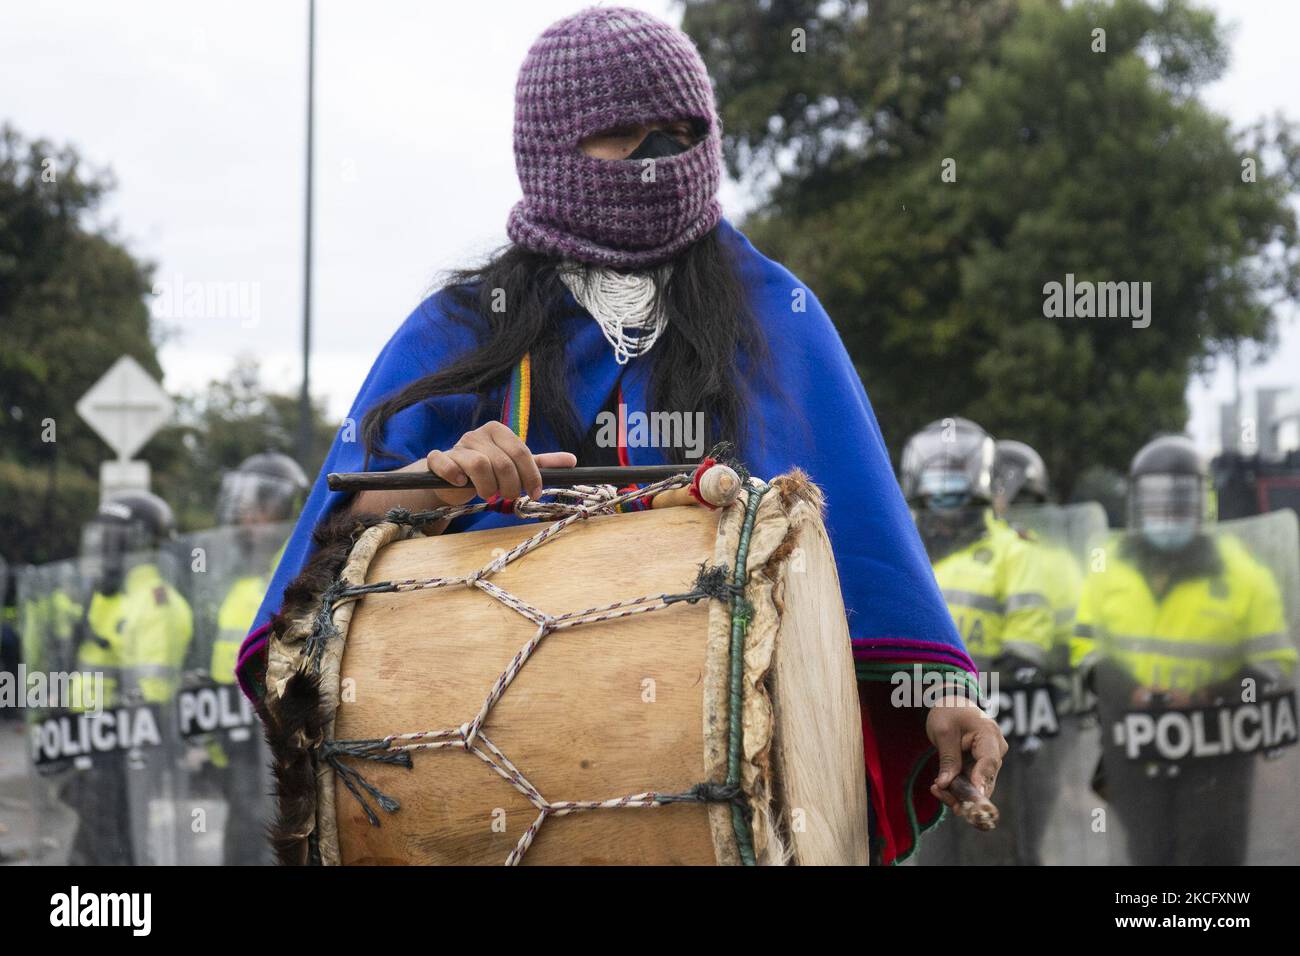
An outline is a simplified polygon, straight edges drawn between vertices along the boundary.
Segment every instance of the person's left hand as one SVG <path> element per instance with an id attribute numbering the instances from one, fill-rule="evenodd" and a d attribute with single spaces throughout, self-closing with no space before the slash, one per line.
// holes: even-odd
<path id="1" fill-rule="evenodd" d="M 992 796 L 1003 756 L 1008 752 L 1008 745 L 997 724 L 973 700 L 958 696 L 949 696 L 939 705 L 931 708 L 927 717 L 926 728 L 927 734 L 939 753 L 939 773 L 930 788 L 931 793 L 951 809 L 957 810 L 959 801 L 949 788 L 958 774 L 965 770 L 972 784 L 987 798 Z"/>

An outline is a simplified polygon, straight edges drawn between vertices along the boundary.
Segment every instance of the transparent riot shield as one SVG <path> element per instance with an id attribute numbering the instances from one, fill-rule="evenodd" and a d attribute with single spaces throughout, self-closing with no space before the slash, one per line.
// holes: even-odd
<path id="1" fill-rule="evenodd" d="M 155 552 L 131 555 L 125 583 L 121 627 L 126 638 L 124 645 L 122 702 L 136 709 L 137 721 L 144 720 L 146 714 L 156 722 L 146 737 L 144 726 L 136 725 L 132 747 L 128 751 L 127 782 L 137 865 L 175 865 L 178 861 L 179 848 L 175 836 L 181 809 L 177 798 L 183 755 L 170 728 L 177 724 L 176 697 L 193 637 L 193 612 L 182 590 L 185 583 L 183 557 L 174 541 Z"/>
<path id="2" fill-rule="evenodd" d="M 111 562 L 87 559 L 34 569 L 23 580 L 24 645 L 47 691 L 45 706 L 30 709 L 29 718 L 39 856 L 49 862 L 95 865 L 166 864 L 174 861 L 174 767 L 177 757 L 164 730 L 172 719 L 171 704 L 193 627 L 188 606 L 175 584 L 175 560 L 167 550 L 125 555 Z"/>
<path id="3" fill-rule="evenodd" d="M 91 789 L 82 777 L 91 771 L 91 760 L 72 743 L 81 736 L 70 729 L 79 719 L 71 697 L 78 688 L 70 686 L 78 634 L 82 629 L 91 584 L 78 561 L 65 561 L 22 568 L 17 577 L 18 632 L 22 647 L 23 720 L 27 733 L 31 771 L 32 834 L 30 860 L 36 864 L 68 864 L 77 835 L 99 835 L 99 858 L 105 862 L 127 862 L 131 854 L 120 829 L 106 821 L 87 797 Z"/>
<path id="4" fill-rule="evenodd" d="M 24 756 L 26 739 L 13 733 L 14 725 L 20 730 L 24 711 L 18 706 L 16 681 L 20 658 L 20 642 L 18 638 L 16 609 L 9 600 L 13 595 L 8 563 L 0 556 L 0 865 L 28 860 L 30 856 L 31 828 L 30 796 Z"/>
<path id="5" fill-rule="evenodd" d="M 1069 650 L 1079 599 L 1090 557 L 1106 543 L 1107 527 L 1105 511 L 1098 503 L 1019 506 L 1012 509 L 1006 519 L 1031 544 L 1045 595 L 1051 604 L 1054 626 L 1053 646 L 1045 676 L 1046 687 L 1036 691 L 1037 714 L 1051 706 L 1056 732 L 1050 735 L 1016 733 L 1022 721 L 1001 721 L 1011 747 L 1007 761 L 1023 764 L 1023 772 L 1014 775 L 1011 782 L 1017 786 L 1015 821 L 1022 841 L 1034 848 L 1034 859 L 1045 865 L 1084 865 L 1105 863 L 1106 854 L 1099 841 L 1089 837 L 1089 813 L 1095 801 L 1088 784 L 1099 750 L 1099 732 L 1088 695 L 1070 664 Z M 1026 704 L 1012 700 L 1012 714 L 1026 712 Z M 1050 722 L 1040 715 L 1041 726 Z"/>
<path id="6" fill-rule="evenodd" d="M 1066 507 L 1044 506 L 1018 511 L 991 526 L 987 536 L 935 565 L 935 573 L 964 638 L 1003 632 L 1005 641 L 982 657 L 974 644 L 970 644 L 993 716 L 1010 745 L 993 795 L 1003 814 L 996 831 L 979 833 L 960 820 L 946 819 L 922 840 L 917 861 L 923 865 L 1034 865 L 1077 861 L 1078 854 L 1066 853 L 1051 829 L 1061 796 L 1062 765 L 1076 738 L 1068 660 L 1068 641 L 1082 580 L 1082 566 L 1093 538 L 1105 533 L 1105 514 L 1099 506 L 1087 504 Z"/>
<path id="7" fill-rule="evenodd" d="M 264 834 L 271 812 L 269 761 L 257 716 L 234 680 L 237 649 L 252 625 L 280 551 L 292 528 L 284 523 L 219 528 L 187 535 L 180 541 L 186 563 L 186 591 L 194 612 L 194 634 L 175 704 L 176 721 L 171 728 L 183 757 L 178 782 L 177 851 L 181 864 L 246 865 L 271 863 L 270 849 Z"/>
<path id="8" fill-rule="evenodd" d="M 1300 807 L 1292 794 L 1299 764 L 1295 683 L 1300 593 L 1300 539 L 1295 512 L 1284 511 L 1211 525 L 1181 548 L 1160 547 L 1136 531 L 1114 535 L 1086 573 L 1077 619 L 1074 657 L 1095 694 L 1101 756 L 1089 779 L 1094 795 L 1089 830 L 1112 864 L 1176 865 L 1293 864 L 1300 862 Z"/>

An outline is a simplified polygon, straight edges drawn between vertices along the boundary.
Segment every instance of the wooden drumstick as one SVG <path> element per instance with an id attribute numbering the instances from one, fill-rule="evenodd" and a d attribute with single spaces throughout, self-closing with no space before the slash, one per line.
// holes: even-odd
<path id="1" fill-rule="evenodd" d="M 741 487 L 739 476 L 731 467 L 716 463 L 706 469 L 700 476 L 698 484 L 700 497 L 715 508 L 728 506 L 736 499 Z M 674 488 L 661 492 L 652 499 L 651 505 L 652 509 L 699 504 L 689 487 Z"/>
<path id="2" fill-rule="evenodd" d="M 949 789 L 958 800 L 959 804 L 955 813 L 980 831 L 990 831 L 996 828 L 999 817 L 999 812 L 996 806 L 978 790 L 965 774 L 959 774 L 950 782 Z"/>
<path id="3" fill-rule="evenodd" d="M 658 481 L 693 471 L 690 465 L 648 465 L 644 466 L 584 466 L 568 468 L 542 468 L 540 471 L 544 487 L 571 487 L 575 485 L 613 484 L 621 487 L 628 484 Z M 455 488 L 460 487 L 430 472 L 418 471 L 395 471 L 389 472 L 333 473 L 327 475 L 328 486 L 332 491 L 353 492 L 372 490 L 397 490 Z"/>

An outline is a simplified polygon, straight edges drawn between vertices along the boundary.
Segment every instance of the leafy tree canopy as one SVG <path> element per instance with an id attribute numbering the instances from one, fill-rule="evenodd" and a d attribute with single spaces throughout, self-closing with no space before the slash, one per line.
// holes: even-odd
<path id="1" fill-rule="evenodd" d="M 110 229 L 95 223 L 102 203 L 114 186 L 109 173 L 88 169 L 73 147 L 24 140 L 14 128 L 0 126 L 0 529 L 0 550 L 11 566 L 67 558 L 76 553 L 81 526 L 94 514 L 98 501 L 98 467 L 112 453 L 74 411 L 77 400 L 122 354 L 130 354 L 155 377 L 162 378 L 156 348 L 161 333 L 148 312 L 152 266 L 136 258 Z M 290 438 L 297 415 L 296 398 L 271 393 L 262 386 L 255 363 L 237 361 L 232 375 L 201 390 L 178 396 L 179 421 L 156 435 L 140 454 L 151 465 L 154 491 L 171 503 L 184 529 L 209 526 L 222 472 L 262 449 L 292 452 Z M 328 448 L 330 428 L 316 408 L 317 448 Z"/>
<path id="2" fill-rule="evenodd" d="M 1123 469 L 1134 451 L 1157 431 L 1185 428 L 1187 381 L 1216 354 L 1246 339 L 1267 346 L 1275 333 L 1277 304 L 1300 293 L 1293 198 L 1300 166 L 1294 125 L 1281 118 L 1236 132 L 1197 97 L 1228 63 L 1223 33 L 1213 14 L 1185 2 L 1019 0 L 843 3 L 773 0 L 754 12 L 720 0 L 689 0 L 683 17 L 717 81 L 731 168 L 761 190 L 761 205 L 744 226 L 759 247 L 786 263 L 812 287 L 835 319 L 895 451 L 913 430 L 943 415 L 966 414 L 999 436 L 1026 440 L 1042 453 L 1060 490 L 1068 495 L 1078 474 L 1091 465 Z M 1139 329 L 1123 318 L 1051 318 L 1043 315 L 1046 283 L 1083 280 L 1151 283 L 1151 325 Z M 804 29 L 805 53 L 791 46 Z"/>

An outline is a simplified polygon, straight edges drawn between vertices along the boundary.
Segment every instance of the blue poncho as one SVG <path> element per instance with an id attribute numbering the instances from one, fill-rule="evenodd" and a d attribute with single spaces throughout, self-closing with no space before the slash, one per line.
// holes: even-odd
<path id="1" fill-rule="evenodd" d="M 937 587 L 931 567 L 892 471 L 889 456 L 861 381 L 833 325 L 813 293 L 785 268 L 762 255 L 725 219 L 717 227 L 735 262 L 771 350 L 773 389 L 755 375 L 750 434 L 737 437 L 742 459 L 754 475 L 767 479 L 797 467 L 805 470 L 826 495 L 828 530 L 837 561 L 862 689 L 868 772 L 876 827 L 888 859 L 910 852 L 915 819 L 925 826 L 938 813 L 924 780 L 913 780 L 917 762 L 930 750 L 915 712 L 900 714 L 879 696 L 880 682 L 901 663 L 945 670 L 973 670 Z M 377 402 L 416 379 L 441 369 L 477 344 L 472 329 L 446 319 L 446 295 L 439 292 L 422 303 L 394 334 L 375 362 L 318 475 L 239 658 L 240 679 L 247 692 L 263 657 L 269 621 L 279 608 L 284 588 L 302 569 L 310 555 L 314 528 L 351 496 L 327 489 L 325 474 L 363 470 L 365 454 L 359 431 L 364 414 Z M 629 414 L 645 410 L 650 366 L 645 360 L 619 366 L 597 323 L 568 295 L 566 325 L 570 393 L 584 431 L 592 426 L 614 388 L 620 386 Z M 494 416 L 474 396 L 440 398 L 405 409 L 387 422 L 383 443 L 393 457 L 371 458 L 369 470 L 390 470 L 455 444 L 462 434 Z M 520 523 L 513 515 L 487 512 L 458 519 L 449 531 L 465 531 Z M 533 415 L 527 441 L 533 453 L 562 450 L 547 425 Z M 627 450 L 632 465 L 663 463 L 660 448 L 632 447 Z M 505 385 L 485 406 L 500 410 Z M 911 790 L 914 809 L 909 817 L 902 790 Z"/>

